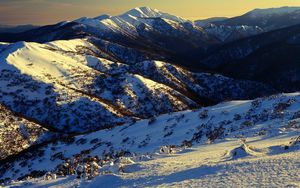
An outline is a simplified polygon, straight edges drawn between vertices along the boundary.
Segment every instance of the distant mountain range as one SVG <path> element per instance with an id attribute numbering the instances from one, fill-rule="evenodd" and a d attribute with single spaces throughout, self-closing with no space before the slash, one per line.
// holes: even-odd
<path id="1" fill-rule="evenodd" d="M 25 41 L 42 42 L 79 38 L 88 38 L 91 42 L 104 49 L 110 54 L 110 60 L 117 60 L 121 62 L 130 62 L 134 63 L 139 61 L 156 59 L 173 63 L 192 69 L 193 71 L 198 70 L 201 59 L 213 51 L 226 43 L 234 41 L 278 29 L 299 23 L 297 17 L 299 12 L 299 8 L 291 7 L 287 7 L 275 9 L 254 10 L 242 16 L 223 20 L 215 21 L 204 26 L 199 25 L 199 21 L 194 22 L 153 9 L 146 7 L 141 7 L 129 11 L 119 16 L 114 16 L 102 15 L 95 18 L 82 18 L 69 22 L 63 22 L 53 25 L 41 27 L 33 30 L 16 34 L 0 34 L 0 41 L 7 42 Z M 124 57 L 123 53 L 114 53 L 115 49 L 132 54 Z M 276 19 L 272 16 L 275 13 Z M 262 17 L 264 25 L 261 23 Z"/>
<path id="2" fill-rule="evenodd" d="M 23 32 L 34 29 L 39 27 L 40 26 L 28 25 L 20 25 L 16 26 L 6 25 L 0 25 L 0 33 L 18 33 Z"/>
<path id="3" fill-rule="evenodd" d="M 291 27 L 273 31 L 241 40 L 226 44 L 216 50 L 200 61 L 199 67 L 205 67 L 211 70 L 221 72 L 226 75 L 236 78 L 254 80 L 269 84 L 281 91 L 287 92 L 299 90 L 300 86 L 300 65 L 299 67 L 300 57 L 298 53 L 300 45 L 300 25 L 292 26 Z"/>
<path id="4" fill-rule="evenodd" d="M 299 24 L 300 12 L 300 7 L 283 7 L 279 8 L 261 9 L 256 9 L 245 14 L 241 16 L 236 17 L 214 22 L 216 25 L 237 26 L 243 25 L 252 26 L 257 26 L 261 28 L 265 31 L 269 31 L 286 27 L 294 25 Z"/>

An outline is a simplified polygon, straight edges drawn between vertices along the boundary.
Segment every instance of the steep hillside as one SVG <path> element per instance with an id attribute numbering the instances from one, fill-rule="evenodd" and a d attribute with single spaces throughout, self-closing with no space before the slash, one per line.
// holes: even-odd
<path id="1" fill-rule="evenodd" d="M 123 155 L 137 157 L 147 153 L 151 155 L 157 152 L 165 153 L 180 151 L 187 147 L 220 142 L 233 139 L 250 138 L 269 139 L 276 137 L 294 136 L 299 134 L 299 93 L 293 93 L 291 94 L 279 95 L 266 98 L 262 98 L 251 101 L 233 101 L 206 108 L 165 115 L 110 129 L 53 142 L 38 148 L 30 149 L 27 152 L 13 158 L 2 161 L 1 172 L 2 179 L 23 179 L 29 177 L 35 177 L 48 171 L 56 172 L 58 165 L 68 159 L 72 159 L 77 156 L 83 160 L 92 156 L 97 156 L 102 159 L 109 155 L 112 161 Z M 290 150 L 288 146 L 277 146 L 270 151 L 271 152 Z M 236 157 L 229 152 L 228 156 L 224 156 L 224 160 L 230 160 L 230 157 Z M 249 151 L 251 156 L 256 154 Z M 162 146 L 168 146 L 164 149 L 161 149 Z"/>
<path id="2" fill-rule="evenodd" d="M 35 144 L 40 143 L 50 138 L 55 135 L 36 123 L 26 119 L 20 114 L 16 114 L 11 111 L 6 107 L 0 103 L 0 159 L 4 159 L 10 155 L 16 154 L 21 151 Z"/>
<path id="3" fill-rule="evenodd" d="M 102 54 L 97 47 L 85 40 L 76 39 L 68 41 L 57 41 L 44 44 L 19 42 L 14 44 L 3 44 L 1 56 L 1 90 L 0 101 L 15 111 L 36 120 L 58 132 L 68 133 L 75 132 L 85 132 L 122 124 L 134 120 L 153 117 L 160 114 L 189 109 L 216 103 L 225 99 L 238 99 L 251 98 L 269 94 L 275 91 L 267 86 L 254 82 L 230 79 L 220 75 L 202 74 L 195 74 L 173 65 L 157 61 L 146 61 L 133 65 L 113 62 L 93 55 Z M 213 85 L 208 80 L 215 80 Z"/>
<path id="4" fill-rule="evenodd" d="M 292 134 L 288 134 L 283 137 L 280 136 L 267 139 L 259 139 L 262 137 L 257 137 L 247 140 L 246 145 L 237 139 L 227 140 L 223 142 L 207 145 L 194 146 L 190 148 L 179 151 L 175 154 L 155 154 L 139 159 L 139 157 L 132 158 L 134 162 L 126 165 L 125 164 L 124 173 L 109 174 L 105 174 L 105 169 L 109 166 L 104 166 L 101 170 L 102 173 L 93 180 L 82 180 L 78 179 L 74 176 L 59 177 L 54 180 L 43 180 L 43 178 L 36 178 L 25 181 L 19 181 L 8 184 L 8 186 L 35 187 L 42 187 L 57 186 L 66 188 L 79 186 L 92 188 L 95 187 L 187 187 L 206 187 L 210 188 L 219 187 L 267 187 L 274 186 L 291 187 L 295 188 L 299 187 L 299 170 L 298 166 L 300 154 L 299 147 L 299 142 L 290 149 L 284 149 L 284 147 L 295 141 L 296 137 Z M 236 155 L 231 158 L 231 153 Z M 244 152 L 243 148 L 247 149 Z"/>
<path id="5" fill-rule="evenodd" d="M 64 132 L 86 131 L 99 128 L 108 124 L 121 123 L 128 121 L 121 112 L 117 112 L 116 107 L 102 100 L 77 89 L 81 85 L 85 82 L 87 85 L 93 81 L 93 75 L 96 72 L 81 64 L 79 60 L 75 57 L 69 56 L 47 49 L 50 45 L 44 45 L 32 43 L 26 43 L 20 42 L 8 46 L 1 54 L 2 63 L 1 70 L 1 101 L 15 111 L 23 114 L 28 117 L 33 118 L 57 131 Z M 70 42 L 70 46 L 75 48 L 74 43 Z M 76 40 L 72 42 L 81 42 Z M 79 55 L 77 57 L 85 58 Z"/>
<path id="6" fill-rule="evenodd" d="M 208 24 L 204 26 L 203 25 L 203 29 L 209 34 L 215 37 L 224 43 L 226 43 L 256 35 L 263 33 L 264 31 L 263 29 L 257 26 L 252 26 L 242 25 L 234 26 L 220 25 L 212 24 Z M 199 24 L 198 22 L 197 25 Z"/>
<path id="7" fill-rule="evenodd" d="M 300 7 L 282 7 L 278 8 L 258 9 L 256 9 L 251 11 L 241 16 L 236 17 L 228 19 L 221 21 L 219 21 L 213 22 L 218 25 L 237 26 L 243 25 L 252 26 L 257 26 L 261 28 L 266 31 L 269 31 L 282 28 L 287 27 L 294 25 L 300 24 L 299 17 L 300 19 Z"/>
<path id="8" fill-rule="evenodd" d="M 198 67 L 205 67 L 209 69 L 214 70 L 231 77 L 242 79 L 254 80 L 265 83 L 270 84 L 277 89 L 283 91 L 298 91 L 300 87 L 299 76 L 300 69 L 299 64 L 299 53 L 298 55 L 300 41 L 299 34 L 300 30 L 300 26 L 296 25 L 291 27 L 266 33 L 260 35 L 237 41 L 227 44 L 215 51 L 199 62 Z"/>
<path id="9" fill-rule="evenodd" d="M 229 42 L 244 38 L 254 36 L 266 32 L 280 29 L 300 24 L 299 17 L 300 19 L 300 7 L 280 7 L 282 8 L 256 9 L 239 16 L 231 18 L 217 18 L 219 17 L 203 20 L 199 20 L 195 21 L 195 25 L 202 27 L 209 35 L 216 36 L 220 40 L 224 42 Z"/>

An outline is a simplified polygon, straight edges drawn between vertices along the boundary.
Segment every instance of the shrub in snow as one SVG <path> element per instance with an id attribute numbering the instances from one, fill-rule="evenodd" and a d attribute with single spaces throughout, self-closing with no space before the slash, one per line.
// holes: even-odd
<path id="1" fill-rule="evenodd" d="M 100 139 L 96 138 L 92 140 L 91 139 L 90 144 L 95 144 L 99 142 L 99 140 Z"/>
<path id="2" fill-rule="evenodd" d="M 189 141 L 185 140 L 183 141 L 181 146 L 185 148 L 191 148 L 193 144 L 192 145 L 192 141 Z"/>
<path id="3" fill-rule="evenodd" d="M 260 106 L 262 102 L 261 99 L 258 99 L 251 102 L 251 109 L 255 109 L 259 107 Z"/>
<path id="4" fill-rule="evenodd" d="M 171 136 L 173 133 L 173 131 L 171 131 L 167 132 L 165 135 L 164 133 L 164 138 L 167 137 Z"/>
<path id="5" fill-rule="evenodd" d="M 225 110 L 220 113 L 223 115 L 228 115 L 229 113 L 229 112 Z"/>
<path id="6" fill-rule="evenodd" d="M 126 150 L 122 150 L 118 152 L 115 153 L 117 154 L 113 155 L 117 158 L 127 157 L 132 156 L 132 153 L 130 151 Z"/>
<path id="7" fill-rule="evenodd" d="M 149 125 L 151 125 L 155 123 L 156 121 L 156 117 L 153 117 L 149 119 L 148 124 Z"/>
<path id="8" fill-rule="evenodd" d="M 216 128 L 215 129 L 211 131 L 206 134 L 208 141 L 207 139 L 207 143 L 211 143 L 214 142 L 214 141 L 222 136 L 225 130 L 223 126 L 221 125 L 220 127 Z"/>
<path id="9" fill-rule="evenodd" d="M 300 110 L 296 111 L 298 112 L 295 112 L 292 118 L 292 119 L 296 119 L 300 118 Z"/>
<path id="10" fill-rule="evenodd" d="M 161 146 L 159 152 L 162 154 L 173 154 L 179 151 L 179 148 L 177 146 L 173 145 L 169 145 L 167 146 Z"/>
<path id="11" fill-rule="evenodd" d="M 289 100 L 285 102 L 281 102 L 275 105 L 273 115 L 272 113 L 272 117 L 273 119 L 278 118 L 283 118 L 284 114 L 288 107 L 290 107 L 294 102 L 294 100 L 289 99 Z"/>
<path id="12" fill-rule="evenodd" d="M 254 124 L 250 121 L 244 121 L 241 125 L 242 128 L 247 127 L 249 127 L 253 125 Z"/>
<path id="13" fill-rule="evenodd" d="M 203 111 L 199 113 L 199 118 L 202 119 L 206 119 L 208 116 L 208 110 L 203 110 Z"/>
<path id="14" fill-rule="evenodd" d="M 289 121 L 286 125 L 282 126 L 287 129 L 292 129 L 290 128 L 295 129 L 300 129 L 300 123 L 298 121 L 294 120 L 293 121 Z"/>
<path id="15" fill-rule="evenodd" d="M 59 159 L 63 160 L 64 158 L 64 156 L 62 152 L 57 152 L 59 153 L 55 153 L 55 154 L 51 156 L 50 160 L 53 161 L 57 160 L 55 159 Z"/>
<path id="16" fill-rule="evenodd" d="M 239 114 L 235 114 L 234 117 L 234 121 L 236 121 L 241 120 L 241 115 Z"/>
<path id="17" fill-rule="evenodd" d="M 87 141 L 87 139 L 82 138 L 76 141 L 76 145 L 82 145 L 86 143 Z"/>

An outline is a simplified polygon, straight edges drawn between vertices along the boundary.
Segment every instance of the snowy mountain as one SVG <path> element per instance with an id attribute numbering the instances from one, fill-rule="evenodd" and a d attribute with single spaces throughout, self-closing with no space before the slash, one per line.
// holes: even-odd
<path id="1" fill-rule="evenodd" d="M 103 15 L 93 18 L 83 17 L 70 22 L 62 22 L 54 25 L 41 27 L 34 30 L 18 34 L 4 34 L 0 35 L 0 41 L 7 42 L 16 42 L 20 40 L 38 42 L 47 42 L 55 40 L 60 40 L 80 38 L 90 38 L 92 42 L 100 40 L 115 46 L 114 48 L 126 47 L 126 51 L 133 53 L 135 63 L 142 60 L 152 59 L 175 62 L 178 64 L 193 64 L 211 48 L 233 40 L 242 38 L 260 33 L 261 29 L 257 27 L 237 26 L 239 27 L 219 27 L 213 26 L 203 27 L 197 24 L 199 22 L 194 22 L 147 7 L 136 8 L 118 16 L 113 16 Z M 124 57 L 118 57 L 122 61 Z M 120 56 L 119 52 L 116 56 Z"/>
<path id="2" fill-rule="evenodd" d="M 279 8 L 258 9 L 255 9 L 246 14 L 253 18 L 263 17 L 265 18 L 269 18 L 273 16 L 279 15 L 283 15 L 297 13 L 300 9 L 300 7 L 281 7 Z"/>
<path id="3" fill-rule="evenodd" d="M 300 26 L 297 25 L 286 28 L 266 33 L 241 40 L 239 40 L 229 43 L 214 51 L 205 58 L 201 60 L 199 66 L 207 67 L 209 69 L 220 72 L 222 74 L 239 79 L 247 79 L 262 82 L 272 86 L 278 90 L 286 92 L 299 91 L 299 76 L 300 70 L 299 63 L 299 53 L 298 55 L 300 41 L 299 38 Z"/>
<path id="4" fill-rule="evenodd" d="M 195 25 L 200 27 L 204 29 L 206 33 L 207 33 L 212 36 L 213 36 L 224 43 L 226 43 L 240 39 L 245 38 L 263 33 L 264 31 L 263 29 L 257 26 L 249 26 L 244 24 L 238 25 L 233 25 L 235 26 L 223 24 L 219 24 L 219 22 L 221 23 L 225 22 L 225 21 L 230 18 L 220 17 L 213 17 L 215 18 L 210 18 L 203 20 L 196 20 L 194 23 Z"/>
<path id="5" fill-rule="evenodd" d="M 260 34 L 264 32 L 265 31 L 261 28 L 257 26 L 250 26 L 244 25 L 236 26 L 218 25 L 212 24 L 208 24 L 203 27 L 206 32 L 220 40 L 225 43 L 231 42 L 237 40 Z"/>
<path id="6" fill-rule="evenodd" d="M 221 21 L 213 21 L 204 26 L 198 21 L 194 22 L 153 9 L 146 7 L 140 8 L 136 8 L 118 16 L 101 15 L 94 18 L 83 17 L 69 22 L 63 22 L 52 25 L 42 27 L 22 33 L 14 34 L 0 34 L 0 41 L 5 42 L 15 42 L 19 41 L 38 42 L 48 42 L 56 40 L 65 40 L 81 38 L 89 38 L 89 41 L 101 48 L 104 53 L 112 55 L 111 60 L 117 60 L 124 63 L 136 63 L 146 60 L 157 60 L 169 62 L 193 69 L 198 62 L 210 52 L 226 43 L 256 35 L 273 30 L 299 23 L 297 18 L 298 14 L 297 8 L 286 8 L 293 10 L 286 13 L 275 8 L 273 12 L 279 11 L 274 21 L 272 16 L 267 18 L 268 21 L 264 24 L 260 23 L 261 17 L 252 20 L 251 12 L 239 17 L 232 18 Z M 260 10 L 259 15 L 268 10 Z"/>
<path id="7" fill-rule="evenodd" d="M 299 17 L 300 19 L 300 7 L 280 7 L 282 8 L 255 9 L 243 15 L 231 18 L 226 18 L 220 17 L 212 18 L 204 20 L 199 20 L 195 21 L 195 25 L 202 27 L 207 33 L 218 38 L 220 40 L 224 42 L 229 42 L 248 37 L 254 36 L 262 33 L 279 29 L 295 25 L 300 24 Z"/>
<path id="8" fill-rule="evenodd" d="M 15 112 L 21 113 L 28 117 L 33 118 L 45 126 L 53 128 L 53 131 L 66 133 L 75 132 L 84 132 L 121 124 L 132 120 L 146 118 L 165 113 L 184 110 L 216 103 L 225 99 L 238 99 L 251 98 L 269 94 L 275 92 L 270 87 L 256 82 L 236 80 L 217 75 L 205 74 L 195 74 L 171 64 L 157 61 L 144 61 L 134 65 L 114 62 L 98 57 L 101 53 L 97 47 L 86 40 L 77 39 L 66 41 L 56 41 L 44 44 L 20 42 L 13 44 L 3 44 L 0 56 L 3 63 L 0 69 L 1 77 L 0 102 L 11 108 Z"/>
<path id="9" fill-rule="evenodd" d="M 188 21 L 183 19 L 182 18 L 165 13 L 159 11 L 155 9 L 152 9 L 148 7 L 139 7 L 141 8 L 136 8 L 129 11 L 121 15 L 117 16 L 110 16 L 102 15 L 98 17 L 94 18 L 81 18 L 73 21 L 77 23 L 78 23 L 95 28 L 99 30 L 108 30 L 112 32 L 122 32 L 132 35 L 136 34 L 137 27 L 143 24 L 150 28 L 153 27 L 152 23 L 154 19 L 164 19 L 171 24 L 172 22 L 175 23 L 183 23 Z"/>
<path id="10" fill-rule="evenodd" d="M 198 187 L 242 187 L 297 186 L 299 169 L 295 164 L 299 162 L 300 148 L 299 126 L 300 74 L 299 59 L 300 29 L 298 22 L 299 8 L 286 7 L 277 9 L 254 10 L 237 18 L 214 18 L 195 22 L 153 9 L 146 7 L 136 8 L 117 16 L 103 15 L 92 18 L 84 17 L 71 21 L 66 21 L 19 33 L 10 33 L 0 34 L 0 96 L 0 186 L 17 187 L 121 187 L 193 186 Z M 90 179 L 77 179 L 73 172 L 79 165 L 89 165 L 92 161 L 97 163 L 102 167 L 96 170 L 99 174 Z M 85 167 L 85 173 L 94 171 Z M 282 92 L 296 92 L 287 94 L 277 94 Z M 264 175 L 255 172 L 262 170 Z"/>
<path id="11" fill-rule="evenodd" d="M 188 53 L 201 55 L 207 51 L 210 46 L 220 44 L 217 38 L 207 35 L 202 28 L 196 26 L 193 22 L 152 9 L 144 7 L 133 9 L 119 16 L 102 16 L 94 18 L 82 18 L 69 22 L 63 22 L 52 25 L 41 27 L 30 31 L 17 34 L 0 34 L 0 41 L 5 42 L 15 42 L 19 41 L 38 42 L 44 43 L 56 40 L 65 40 L 81 38 L 89 38 L 91 42 L 103 48 L 104 53 L 111 54 L 111 49 L 116 51 L 123 50 L 113 55 L 117 57 L 119 62 L 128 62 L 128 55 L 135 64 L 143 60 L 156 60 L 176 62 L 179 64 L 185 62 L 194 60 Z M 105 47 L 109 44 L 109 48 Z"/>
<path id="12" fill-rule="evenodd" d="M 8 46 L 0 55 L 2 64 L 1 69 L 1 102 L 16 112 L 21 113 L 28 117 L 35 119 L 48 127 L 52 127 L 54 131 L 65 132 L 75 132 L 79 130 L 88 130 L 87 124 L 94 125 L 95 128 L 100 127 L 112 122 L 119 123 L 126 121 L 123 114 L 116 111 L 116 107 L 106 102 L 96 98 L 80 90 L 80 83 L 84 82 L 88 85 L 92 83 L 96 72 L 83 65 L 81 66 L 80 61 L 70 53 L 68 57 L 59 52 L 55 52 L 55 43 L 49 44 L 39 44 L 19 42 Z M 72 41 L 70 46 L 62 46 L 69 50 L 77 46 L 72 46 L 77 41 Z M 50 50 L 52 45 L 54 50 Z"/>
<path id="13" fill-rule="evenodd" d="M 286 27 L 298 24 L 300 24 L 299 20 L 300 16 L 300 7 L 282 7 L 280 8 L 258 9 L 253 10 L 241 16 L 236 17 L 228 19 L 227 20 L 214 22 L 214 23 L 218 25 L 235 26 L 245 25 L 250 26 L 257 26 L 261 28 L 265 31 L 269 31 Z"/>
<path id="14" fill-rule="evenodd" d="M 68 159 L 72 159 L 79 156 L 83 160 L 92 156 L 97 156 L 104 160 L 105 156 L 110 156 L 111 160 L 115 160 L 123 156 L 131 157 L 138 164 L 142 163 L 146 159 L 153 159 L 157 161 L 160 155 L 167 155 L 178 152 L 184 153 L 190 151 L 186 149 L 190 147 L 196 148 L 211 144 L 212 146 L 205 146 L 214 150 L 212 147 L 218 143 L 224 144 L 231 140 L 237 142 L 242 138 L 261 142 L 276 139 L 280 139 L 267 148 L 255 149 L 247 145 L 241 147 L 248 147 L 241 150 L 236 146 L 227 146 L 232 152 L 219 148 L 218 160 L 228 161 L 246 158 L 254 160 L 261 156 L 271 156 L 275 157 L 280 154 L 295 151 L 299 154 L 298 149 L 300 143 L 289 144 L 288 139 L 299 136 L 299 93 L 293 93 L 262 98 L 251 101 L 235 101 L 223 103 L 211 107 L 203 108 L 196 110 L 163 115 L 152 119 L 139 121 L 135 123 L 100 131 L 71 138 L 66 138 L 60 141 L 57 140 L 44 145 L 38 148 L 28 150 L 21 155 L 14 156 L 13 160 L 9 159 L 2 161 L 1 172 L 2 179 L 11 180 L 21 180 L 32 177 L 38 177 L 49 171 L 55 172 L 61 163 Z M 128 165 L 128 175 L 143 172 L 142 168 Z M 125 180 L 129 177 L 125 174 L 118 176 Z M 103 172 L 105 174 L 106 163 L 104 163 Z M 154 175 L 153 181 L 157 181 L 157 175 Z M 279 174 L 275 179 L 282 179 Z M 184 178 L 192 178 L 188 174 Z M 167 145 L 173 149 L 169 151 Z M 99 178 L 106 178 L 102 174 Z M 232 164 L 227 164 L 229 169 Z M 136 180 L 135 183 L 143 183 Z M 247 163 L 252 164 L 252 160 Z M 209 173 L 204 171 L 203 174 Z M 166 146 L 163 150 L 162 146 Z"/>

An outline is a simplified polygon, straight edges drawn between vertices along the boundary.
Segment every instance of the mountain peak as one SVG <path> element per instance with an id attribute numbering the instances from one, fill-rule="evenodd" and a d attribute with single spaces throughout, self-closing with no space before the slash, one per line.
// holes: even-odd
<path id="1" fill-rule="evenodd" d="M 131 16 L 144 18 L 151 17 L 159 17 L 161 14 L 161 12 L 155 9 L 153 9 L 149 7 L 137 7 L 135 8 L 130 10 L 123 14 L 122 16 L 126 16 L 130 15 Z"/>
<path id="2" fill-rule="evenodd" d="M 146 6 L 142 7 L 137 7 L 133 9 L 139 10 L 143 12 L 158 12 L 158 10 L 157 9 L 153 9 L 149 7 Z"/>
<path id="3" fill-rule="evenodd" d="M 164 12 L 162 12 L 156 9 L 153 9 L 149 7 L 137 7 L 133 9 L 132 9 L 125 13 L 120 16 L 122 18 L 134 17 L 137 18 L 161 18 L 171 20 L 177 22 L 184 22 L 188 21 L 184 19 L 177 16 L 172 15 Z"/>

